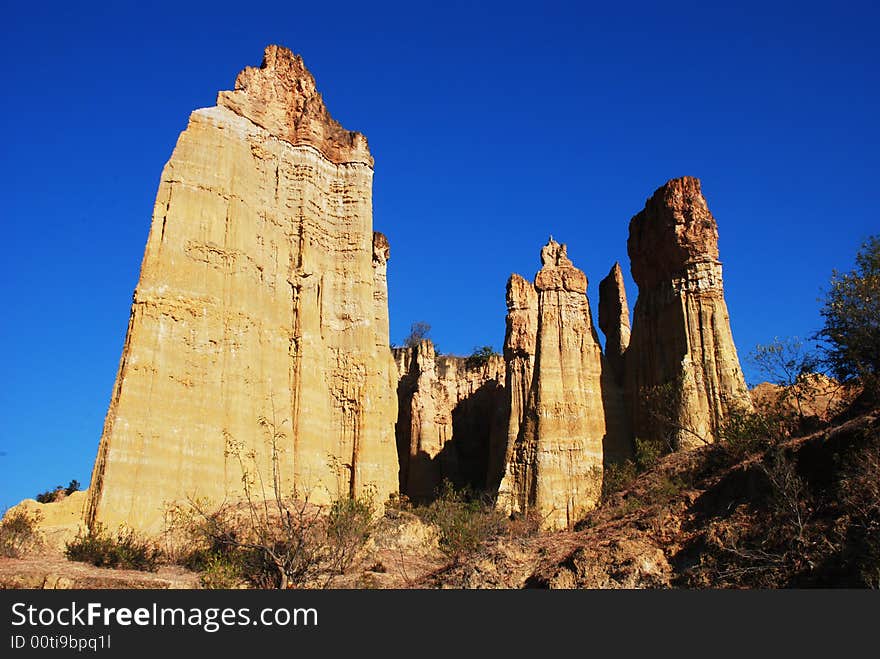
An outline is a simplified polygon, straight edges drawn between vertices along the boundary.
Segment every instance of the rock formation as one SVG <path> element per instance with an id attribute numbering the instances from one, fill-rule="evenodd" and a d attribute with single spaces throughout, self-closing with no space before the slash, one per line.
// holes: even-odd
<path id="1" fill-rule="evenodd" d="M 276 466 L 284 494 L 296 491 L 316 502 L 374 487 L 379 501 L 398 488 L 393 425 L 396 416 L 395 371 L 388 347 L 388 318 L 385 270 L 389 252 L 387 240 L 372 228 L 372 159 L 364 135 L 345 130 L 330 116 L 302 59 L 283 47 L 268 46 L 261 66 L 240 72 L 233 91 L 219 93 L 216 106 L 194 111 L 163 171 L 121 361 L 94 468 L 85 521 L 113 526 L 123 522 L 147 532 L 159 530 L 165 504 L 196 495 L 218 502 L 242 496 L 242 477 L 268 476 Z"/>
<path id="2" fill-rule="evenodd" d="M 615 263 L 608 275 L 599 284 L 599 325 L 606 339 L 602 385 L 603 402 L 607 431 L 603 448 L 604 464 L 617 463 L 633 457 L 633 441 L 631 427 L 626 409 L 624 393 L 625 369 L 625 356 L 630 340 L 629 311 L 622 271 L 618 263 Z"/>
<path id="3" fill-rule="evenodd" d="M 316 504 L 370 490 L 380 502 L 397 490 L 418 501 L 432 498 L 442 481 L 498 492 L 498 505 L 511 512 L 535 513 L 545 528 L 569 528 L 599 502 L 604 464 L 631 457 L 635 439 L 664 439 L 681 448 L 710 441 L 731 409 L 751 407 L 732 337 L 723 289 L 717 227 L 695 178 L 673 179 L 657 190 L 630 223 L 628 246 L 632 275 L 639 288 L 631 332 L 623 275 L 618 263 L 601 283 L 598 322 L 606 338 L 606 355 L 602 352 L 586 295 L 588 279 L 553 238 L 541 250 L 542 265 L 533 284 L 514 274 L 507 284 L 507 324 L 503 355 L 477 359 L 437 355 L 430 340 L 408 349 L 389 350 L 387 266 L 391 251 L 386 237 L 372 228 L 373 160 L 363 135 L 346 130 L 330 116 L 302 59 L 282 47 L 268 46 L 261 67 L 242 70 L 232 91 L 218 93 L 217 106 L 194 111 L 162 174 L 123 351 L 88 492 L 52 509 L 47 518 L 61 536 L 85 524 L 126 525 L 148 533 L 160 531 L 166 506 L 193 498 L 217 503 L 297 492 Z"/>
<path id="4" fill-rule="evenodd" d="M 598 320 L 599 326 L 606 338 L 605 352 L 608 368 L 617 383 L 622 385 L 624 373 L 624 355 L 629 345 L 631 332 L 629 318 L 629 311 L 623 276 L 619 263 L 615 263 L 608 275 L 599 284 L 599 301 Z"/>
<path id="5" fill-rule="evenodd" d="M 646 440 L 668 432 L 676 447 L 691 447 L 712 439 L 721 422 L 732 408 L 750 408 L 750 402 L 731 333 L 728 312 L 724 298 L 721 263 L 718 259 L 718 236 L 717 225 L 702 195 L 700 181 L 690 176 L 671 180 L 656 191 L 630 223 L 628 245 L 632 275 L 639 289 L 634 315 L 631 341 L 625 357 L 626 393 L 635 436 Z"/>
<path id="6" fill-rule="evenodd" d="M 506 440 L 504 444 L 503 461 L 497 472 L 489 473 L 488 480 L 493 489 L 500 487 L 506 466 L 510 463 L 512 453 L 524 421 L 531 389 L 536 349 L 538 318 L 538 296 L 533 284 L 517 274 L 512 274 L 508 281 L 506 296 L 507 308 L 506 329 L 504 347 L 508 418 Z"/>
<path id="7" fill-rule="evenodd" d="M 400 468 L 400 491 L 416 502 L 432 499 L 444 479 L 459 487 L 466 485 L 478 490 L 487 488 L 487 474 L 500 472 L 506 429 L 506 407 L 504 363 L 501 356 L 490 356 L 484 359 L 471 359 L 449 355 L 436 355 L 432 341 L 425 339 L 412 348 L 398 348 L 393 351 L 399 378 L 398 392 L 399 412 L 396 430 Z"/>
<path id="8" fill-rule="evenodd" d="M 534 346 L 534 364 L 525 411 L 499 491 L 499 505 L 513 512 L 535 512 L 546 529 L 570 527 L 598 502 L 601 492 L 603 453 L 606 429 L 602 390 L 602 356 L 586 294 L 588 278 L 567 258 L 566 247 L 551 239 L 541 251 L 542 268 L 535 277 L 537 304 Z M 510 371 L 524 373 L 531 344 L 529 337 L 531 294 L 522 294 L 522 280 L 514 276 L 508 285 L 509 313 L 506 352 Z M 513 401 L 519 395 L 511 389 Z"/>
<path id="9" fill-rule="evenodd" d="M 8 509 L 6 516 L 16 512 L 23 512 L 30 516 L 36 516 L 39 520 L 39 530 L 46 547 L 56 551 L 63 551 L 66 543 L 73 539 L 77 534 L 86 530 L 83 521 L 83 510 L 88 498 L 88 491 L 77 491 L 48 503 L 42 503 L 32 499 L 27 499 Z"/>

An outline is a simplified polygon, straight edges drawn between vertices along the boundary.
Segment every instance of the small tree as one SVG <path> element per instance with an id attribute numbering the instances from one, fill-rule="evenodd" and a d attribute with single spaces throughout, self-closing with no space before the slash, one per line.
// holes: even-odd
<path id="1" fill-rule="evenodd" d="M 681 374 L 674 379 L 662 384 L 641 388 L 640 394 L 644 411 L 651 426 L 651 436 L 643 438 L 645 450 L 650 443 L 658 444 L 651 450 L 658 451 L 658 455 L 680 449 L 687 440 L 697 440 L 704 445 L 712 442 L 698 431 L 694 412 L 686 402 L 685 382 Z"/>
<path id="2" fill-rule="evenodd" d="M 806 348 L 803 342 L 797 336 L 784 339 L 775 338 L 771 343 L 757 345 L 750 358 L 760 372 L 773 384 L 782 387 L 777 405 L 779 414 L 785 412 L 781 408 L 790 402 L 796 413 L 798 421 L 802 423 L 807 415 L 807 405 L 815 402 L 821 391 L 820 382 L 817 378 L 820 360 L 816 353 Z"/>
<path id="3" fill-rule="evenodd" d="M 856 269 L 843 273 L 833 270 L 830 289 L 826 294 L 820 312 L 824 320 L 824 326 L 815 336 L 823 342 L 824 359 L 834 374 L 843 382 L 859 379 L 866 388 L 876 394 L 880 383 L 880 235 L 874 235 L 867 240 L 856 255 Z"/>
<path id="4" fill-rule="evenodd" d="M 80 490 L 80 484 L 78 480 L 72 479 L 66 488 L 60 485 L 58 485 L 54 488 L 38 494 L 35 498 L 39 503 L 52 503 L 72 494 L 73 493 Z"/>
<path id="5" fill-rule="evenodd" d="M 215 507 L 209 502 L 190 498 L 188 508 L 170 511 L 165 525 L 172 536 L 176 529 L 191 537 L 194 551 L 182 560 L 203 572 L 202 584 L 224 588 L 241 581 L 260 588 L 295 588 L 316 586 L 330 587 L 333 577 L 346 572 L 362 552 L 374 528 L 374 489 L 369 486 L 357 497 L 352 491 L 334 500 L 328 507 L 311 503 L 308 491 L 285 491 L 282 483 L 281 458 L 287 438 L 282 427 L 288 420 L 277 421 L 273 402 L 271 417 L 260 417 L 258 421 L 264 430 L 271 467 L 271 479 L 263 474 L 256 452 L 230 437 L 226 439 L 226 456 L 239 462 L 244 500 Z M 337 471 L 348 467 L 332 457 L 328 466 Z"/>
<path id="6" fill-rule="evenodd" d="M 472 353 L 466 360 L 466 366 L 469 368 L 474 368 L 481 367 L 487 364 L 492 357 L 498 356 L 498 353 L 495 352 L 492 346 L 487 345 L 480 347 L 475 347 Z"/>
<path id="7" fill-rule="evenodd" d="M 428 338 L 431 328 L 429 324 L 422 321 L 412 323 L 409 335 L 404 339 L 404 346 L 408 348 L 415 348 L 422 341 Z"/>

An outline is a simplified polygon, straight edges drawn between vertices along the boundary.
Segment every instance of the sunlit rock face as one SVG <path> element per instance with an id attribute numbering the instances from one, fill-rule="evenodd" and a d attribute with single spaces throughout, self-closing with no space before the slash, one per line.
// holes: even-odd
<path id="1" fill-rule="evenodd" d="M 508 285 L 508 328 L 505 348 L 512 403 L 509 432 L 516 432 L 498 495 L 499 505 L 512 512 L 534 513 L 541 519 L 543 528 L 564 528 L 572 525 L 597 504 L 600 496 L 603 468 L 603 446 L 606 430 L 602 391 L 603 358 L 586 294 L 588 278 L 567 258 L 566 247 L 551 239 L 541 250 L 542 267 L 535 277 L 534 294 L 528 291 L 521 278 L 514 275 Z M 531 365 L 531 381 L 525 385 Z M 524 403 L 522 392 L 528 390 Z"/>
<path id="2" fill-rule="evenodd" d="M 728 312 L 724 297 L 721 263 L 718 258 L 718 227 L 702 194 L 700 181 L 690 176 L 671 180 L 657 190 L 630 223 L 628 245 L 632 275 L 639 288 L 630 342 L 625 358 L 626 397 L 635 437 L 650 438 L 656 436 L 659 423 L 646 404 L 648 392 L 664 386 L 675 388 L 675 408 L 663 412 L 674 429 L 674 442 L 677 447 L 685 448 L 712 441 L 720 425 L 733 408 L 750 408 L 751 404 L 731 332 Z"/>
<path id="3" fill-rule="evenodd" d="M 268 46 L 260 68 L 246 68 L 238 75 L 234 91 L 220 93 L 215 107 L 194 111 L 163 171 L 120 364 L 95 465 L 85 513 L 86 521 L 114 527 L 122 522 L 147 532 L 160 530 L 165 505 L 195 497 L 221 502 L 243 497 L 245 482 L 255 497 L 273 496 L 273 481 L 287 494 L 294 491 L 317 502 L 370 489 L 381 502 L 398 487 L 394 430 L 397 408 L 395 368 L 389 350 L 386 266 L 390 251 L 386 238 L 372 230 L 372 159 L 364 135 L 345 130 L 330 116 L 302 59 L 283 47 Z"/>
<path id="4" fill-rule="evenodd" d="M 161 531 L 169 505 L 195 499 L 214 503 L 295 494 L 316 503 L 368 492 L 379 503 L 398 490 L 416 500 L 431 500 L 444 480 L 497 494 L 497 505 L 508 512 L 533 514 L 549 529 L 571 527 L 599 502 L 605 465 L 631 457 L 635 439 L 657 436 L 659 426 L 646 403 L 648 391 L 671 386 L 677 390 L 676 404 L 663 411 L 675 429 L 674 445 L 683 449 L 712 439 L 732 409 L 751 407 L 733 341 L 723 290 L 717 227 L 695 178 L 677 178 L 660 187 L 630 223 L 628 249 L 638 295 L 631 327 L 622 271 L 617 263 L 600 284 L 598 321 L 607 344 L 603 355 L 587 296 L 587 277 L 568 257 L 566 246 L 550 239 L 540 252 L 542 266 L 532 282 L 513 274 L 508 283 L 504 355 L 477 360 L 437 354 L 429 340 L 409 349 L 390 351 L 386 273 L 391 251 L 387 238 L 372 228 L 373 161 L 365 136 L 346 130 L 330 116 L 302 59 L 282 47 L 268 46 L 261 67 L 242 70 L 232 91 L 219 93 L 216 106 L 194 111 L 162 174 L 120 364 L 88 492 L 57 508 L 59 529 L 70 532 L 70 511 L 91 526 L 124 524 L 149 533 Z"/>

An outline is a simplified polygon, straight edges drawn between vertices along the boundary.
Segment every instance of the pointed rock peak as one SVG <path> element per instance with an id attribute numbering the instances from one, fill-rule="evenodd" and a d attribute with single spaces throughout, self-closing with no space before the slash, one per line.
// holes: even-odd
<path id="1" fill-rule="evenodd" d="M 618 261 L 611 269 L 609 273 L 599 284 L 599 325 L 606 337 L 620 333 L 623 327 L 628 329 L 630 325 L 628 304 L 622 270 Z"/>
<path id="2" fill-rule="evenodd" d="M 435 370 L 436 364 L 435 359 L 437 355 L 435 347 L 431 339 L 425 338 L 413 347 L 413 359 L 420 373 L 431 372 Z"/>
<path id="3" fill-rule="evenodd" d="M 621 290 L 625 289 L 624 288 L 623 272 L 619 262 L 615 262 L 608 274 L 602 281 L 603 283 L 607 281 L 613 282 L 615 286 Z"/>
<path id="4" fill-rule="evenodd" d="M 539 291 L 550 290 L 563 290 L 572 292 L 585 293 L 588 285 L 587 279 L 583 272 L 575 267 L 567 255 L 567 245 L 556 242 L 551 236 L 547 243 L 541 250 L 541 257 L 542 267 L 536 276 L 535 286 Z"/>
<path id="5" fill-rule="evenodd" d="M 606 294 L 616 300 L 623 303 L 623 307 L 626 308 L 626 299 L 625 284 L 622 269 L 617 261 L 607 275 L 600 283 L 600 296 Z"/>
<path id="6" fill-rule="evenodd" d="M 655 191 L 645 204 L 645 208 L 631 219 L 627 244 L 633 278 L 640 287 L 651 287 L 662 281 L 680 276 L 689 264 L 701 262 L 718 262 L 718 235 L 717 224 L 703 196 L 699 179 L 692 177 L 681 177 L 669 181 Z"/>
<path id="7" fill-rule="evenodd" d="M 552 235 L 548 238 L 548 243 L 541 249 L 541 262 L 544 267 L 573 266 L 567 255 L 567 245 L 559 243 L 553 239 Z"/>
<path id="8" fill-rule="evenodd" d="M 261 67 L 246 67 L 237 76 L 234 91 L 223 91 L 218 94 L 217 104 L 227 108 L 264 128 L 274 136 L 295 145 L 309 145 L 317 149 L 329 160 L 335 163 L 359 162 L 373 167 L 373 162 L 366 139 L 362 134 L 346 130 L 330 115 L 316 86 L 315 79 L 305 66 L 302 58 L 285 47 L 272 45 L 266 47 Z"/>
<path id="9" fill-rule="evenodd" d="M 508 312 L 506 320 L 506 330 L 504 348 L 505 359 L 511 359 L 517 356 L 534 355 L 537 325 L 538 303 L 538 294 L 533 284 L 517 274 L 512 274 L 508 280 L 506 300 Z"/>

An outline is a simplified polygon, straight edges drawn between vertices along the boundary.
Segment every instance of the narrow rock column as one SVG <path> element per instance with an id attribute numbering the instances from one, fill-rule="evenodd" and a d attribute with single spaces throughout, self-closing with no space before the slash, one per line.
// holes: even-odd
<path id="1" fill-rule="evenodd" d="M 551 239 L 541 252 L 542 268 L 536 275 L 534 288 L 537 292 L 537 318 L 534 369 L 526 410 L 499 492 L 499 506 L 513 512 L 529 512 L 539 516 L 544 528 L 569 528 L 599 501 L 603 468 L 603 442 L 606 432 L 602 393 L 602 356 L 586 295 L 587 279 L 568 259 L 565 246 Z"/>
<path id="2" fill-rule="evenodd" d="M 633 441 L 624 395 L 625 367 L 625 357 L 630 339 L 629 311 L 623 276 L 619 263 L 615 263 L 608 275 L 599 284 L 599 324 L 606 338 L 603 377 L 603 402 L 605 410 L 607 433 L 604 445 L 604 464 L 623 461 L 632 457 L 634 452 Z"/>
<path id="3" fill-rule="evenodd" d="M 624 355 L 629 345 L 631 332 L 629 317 L 629 311 L 622 270 L 619 263 L 615 263 L 608 275 L 599 284 L 599 303 L 598 320 L 599 326 L 606 338 L 605 354 L 609 370 L 616 382 L 622 385 L 624 373 Z"/>
<path id="4" fill-rule="evenodd" d="M 495 453 L 500 459 L 500 463 L 493 464 L 488 479 L 490 486 L 496 489 L 500 488 L 506 467 L 509 463 L 526 414 L 532 383 L 537 338 L 538 296 L 533 284 L 517 274 L 511 274 L 506 289 L 507 314 L 504 353 L 506 380 L 507 429 L 504 446 L 495 449 Z M 500 498 L 510 498 L 510 491 L 505 491 Z"/>

